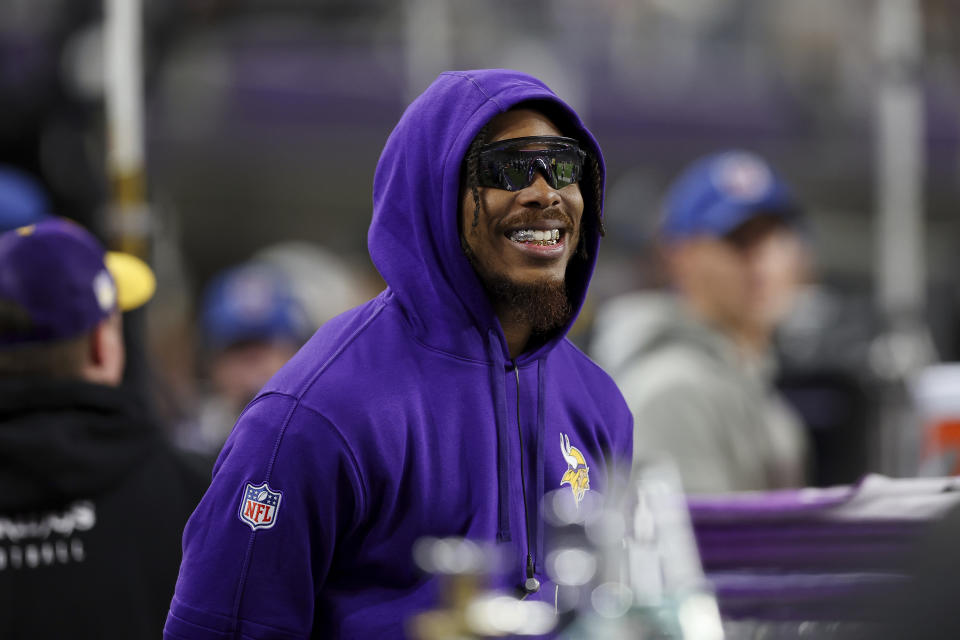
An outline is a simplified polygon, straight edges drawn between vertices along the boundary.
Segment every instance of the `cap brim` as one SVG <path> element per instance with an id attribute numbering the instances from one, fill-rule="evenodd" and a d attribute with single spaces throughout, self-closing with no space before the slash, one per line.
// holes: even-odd
<path id="1" fill-rule="evenodd" d="M 800 220 L 799 215 L 799 210 L 785 205 L 781 206 L 751 206 L 742 209 L 734 215 L 730 215 L 726 220 L 715 229 L 717 237 L 727 236 L 743 225 L 755 219 L 763 217 L 777 220 L 786 227 L 799 227 Z"/>
<path id="2" fill-rule="evenodd" d="M 108 251 L 104 257 L 104 263 L 111 274 L 117 286 L 118 306 L 121 311 L 128 311 L 138 308 L 150 300 L 156 290 L 156 277 L 148 265 L 138 258 L 130 254 Z"/>

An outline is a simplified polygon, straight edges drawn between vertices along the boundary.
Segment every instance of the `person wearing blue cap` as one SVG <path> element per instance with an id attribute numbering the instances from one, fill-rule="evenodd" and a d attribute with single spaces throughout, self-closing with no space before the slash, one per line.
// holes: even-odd
<path id="1" fill-rule="evenodd" d="M 179 443 L 186 448 L 206 453 L 218 453 L 242 410 L 264 385 L 296 352 L 309 335 L 311 328 L 304 306 L 294 293 L 290 279 L 281 269 L 267 263 L 250 262 L 224 270 L 216 275 L 205 289 L 200 304 L 199 326 L 203 361 L 203 376 L 209 387 L 200 402 L 194 419 L 180 427 Z"/>
<path id="2" fill-rule="evenodd" d="M 634 293 L 609 301 L 598 314 L 591 354 L 617 381 L 634 414 L 636 456 L 665 454 L 677 462 L 686 492 L 715 492 L 776 489 L 806 484 L 809 446 L 799 420 L 773 388 L 774 361 L 769 350 L 773 332 L 790 309 L 805 276 L 808 259 L 805 223 L 793 191 L 764 159 L 747 151 L 731 150 L 698 159 L 675 180 L 666 197 L 660 231 L 661 256 L 673 293 Z"/>
<path id="3" fill-rule="evenodd" d="M 120 313 L 146 304 L 156 284 L 150 267 L 131 255 L 106 251 L 90 233 L 67 219 L 52 219 L 0 234 L 0 603 L 0 634 L 5 638 L 154 638 L 162 627 L 177 575 L 182 527 L 208 484 L 209 464 L 172 450 L 133 395 L 120 388 L 125 358 Z"/>

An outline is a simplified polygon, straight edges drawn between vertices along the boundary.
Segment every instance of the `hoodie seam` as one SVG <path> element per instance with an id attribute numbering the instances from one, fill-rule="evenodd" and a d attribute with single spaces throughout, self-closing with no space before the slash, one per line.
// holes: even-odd
<path id="1" fill-rule="evenodd" d="M 481 360 L 461 355 L 444 350 L 440 348 L 429 345 L 419 339 L 416 335 L 412 335 L 413 341 L 421 347 L 427 350 L 450 359 L 479 365 L 488 366 L 496 363 L 492 360 Z"/>
<path id="2" fill-rule="evenodd" d="M 473 76 L 463 73 L 448 73 L 452 77 L 459 77 L 464 79 L 471 83 L 484 97 L 488 101 L 493 102 L 502 112 L 504 109 L 503 105 L 487 92 L 476 80 Z M 479 107 L 473 112 L 475 114 Z"/>
<path id="3" fill-rule="evenodd" d="M 270 460 L 267 467 L 264 482 L 269 486 L 274 466 L 284 437 L 294 415 L 298 408 L 308 411 L 321 417 L 330 425 L 331 429 L 342 441 L 360 485 L 359 497 L 361 501 L 361 507 L 352 525 L 355 527 L 362 519 L 358 514 L 365 513 L 367 501 L 365 482 L 361 473 L 354 451 L 336 425 L 324 415 L 301 403 L 301 398 L 280 392 L 271 392 L 261 397 L 278 396 L 292 400 L 292 404 L 285 416 L 279 431 Z M 256 541 L 256 531 L 251 531 L 248 546 L 244 556 L 244 560 L 232 614 L 232 620 L 239 623 L 243 620 L 240 615 L 240 611 L 246 590 L 247 575 Z M 232 632 L 242 634 L 242 630 L 238 627 Z"/>
<path id="4" fill-rule="evenodd" d="M 245 554 L 232 609 L 232 620 L 239 622 L 240 618 L 239 614 L 246 589 L 246 583 L 255 545 L 257 531 L 252 529 Z M 285 416 L 278 433 L 265 475 L 264 482 L 269 487 L 273 469 L 283 438 L 290 423 L 291 418 L 299 404 L 299 398 L 291 398 L 293 401 Z M 266 398 L 274 395 L 290 398 L 287 394 L 271 393 L 261 397 Z M 233 630 L 234 634 L 242 633 L 238 626 Z M 259 397 L 255 402 L 260 401 Z"/>
<path id="5" fill-rule="evenodd" d="M 239 633 L 241 637 L 251 637 L 241 629 L 226 632 L 218 628 L 209 626 L 209 624 L 199 623 L 188 619 L 182 615 L 179 615 L 170 611 L 169 616 L 173 619 L 185 625 L 208 632 L 213 632 L 217 634 L 231 633 L 235 636 Z M 235 621 L 242 624 L 247 623 L 265 629 L 282 633 L 291 636 L 300 636 L 299 632 L 294 630 L 267 624 L 259 621 L 244 617 L 237 616 Z M 165 627 L 164 632 L 165 636 L 171 636 L 179 639 L 183 638 L 184 640 L 189 637 L 176 632 L 171 631 Z M 232 623 L 232 620 L 227 621 Z"/>
<path id="6" fill-rule="evenodd" d="M 360 491 L 357 493 L 361 503 L 358 516 L 352 524 L 356 527 L 362 519 L 359 514 L 366 514 L 366 510 L 370 500 L 368 487 L 360 466 L 359 461 L 354 449 L 351 445 L 346 436 L 334 422 L 324 414 L 316 409 L 303 403 L 297 405 L 304 410 L 308 411 L 317 416 L 329 425 L 330 429 L 341 441 L 348 455 L 348 458 L 360 485 Z"/>
<path id="7" fill-rule="evenodd" d="M 494 360 L 483 360 L 463 355 L 440 348 L 426 343 L 420 338 L 405 313 L 401 313 L 402 321 L 409 333 L 410 339 L 417 345 L 426 350 L 443 357 L 453 360 L 477 365 L 488 366 L 496 363 Z M 398 302 L 398 306 L 402 309 L 403 305 Z"/>
<path id="8" fill-rule="evenodd" d="M 348 454 L 350 462 L 360 484 L 359 497 L 361 501 L 361 510 L 365 513 L 369 498 L 369 492 L 366 481 L 360 467 L 357 455 L 344 434 L 329 417 L 316 409 L 302 402 L 301 398 L 289 393 L 277 391 L 271 391 L 256 399 L 250 406 L 269 396 L 279 396 L 292 400 L 294 404 L 281 430 L 274 454 L 271 459 L 266 476 L 266 481 L 269 482 L 274 462 L 279 452 L 280 441 L 293 415 L 297 409 L 308 411 L 324 420 L 343 443 Z"/>
<path id="9" fill-rule="evenodd" d="M 416 344 L 425 349 L 436 354 L 453 360 L 486 366 L 498 364 L 496 360 L 482 360 L 465 356 L 442 349 L 442 348 L 430 345 L 422 341 L 415 333 L 411 331 L 411 338 Z M 556 346 L 552 347 L 535 358 L 528 359 L 524 359 L 522 354 L 516 359 L 516 366 L 522 370 L 536 365 L 540 362 L 545 362 L 554 349 L 558 348 L 563 341 L 559 341 Z"/>
<path id="10" fill-rule="evenodd" d="M 301 386 L 296 392 L 295 397 L 299 400 L 313 385 L 317 380 L 346 350 L 358 337 L 362 333 L 371 325 L 374 320 L 378 318 L 388 303 L 382 299 L 378 301 L 378 305 L 372 312 L 368 318 L 348 336 L 336 350 L 324 361 L 323 361 L 313 373 Z"/>
<path id="11" fill-rule="evenodd" d="M 486 91 L 476 80 L 473 76 L 462 72 L 445 72 L 440 75 L 447 75 L 453 77 L 459 77 L 467 80 L 475 86 L 487 100 L 495 103 L 502 112 L 506 110 L 502 103 L 495 97 Z M 530 87 L 550 93 L 553 92 L 541 85 L 531 82 L 514 79 L 502 85 L 498 93 L 502 93 L 504 88 L 515 87 Z"/>

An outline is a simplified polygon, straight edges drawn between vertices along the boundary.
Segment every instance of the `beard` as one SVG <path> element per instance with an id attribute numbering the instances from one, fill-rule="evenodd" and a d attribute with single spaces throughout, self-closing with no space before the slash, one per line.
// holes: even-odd
<path id="1" fill-rule="evenodd" d="M 484 268 L 466 241 L 462 239 L 463 250 L 481 281 L 494 308 L 515 320 L 528 324 L 531 328 L 534 336 L 543 336 L 564 327 L 573 315 L 573 308 L 570 301 L 565 282 L 549 279 L 533 282 L 518 282 L 512 279 L 508 275 Z"/>

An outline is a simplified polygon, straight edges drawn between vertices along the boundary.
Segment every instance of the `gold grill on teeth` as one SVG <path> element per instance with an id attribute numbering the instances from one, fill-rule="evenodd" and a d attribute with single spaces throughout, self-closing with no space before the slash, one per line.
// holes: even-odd
<path id="1" fill-rule="evenodd" d="M 510 235 L 511 239 L 516 242 L 536 244 L 540 246 L 548 246 L 557 244 L 559 240 L 560 231 L 556 229 L 552 230 L 541 231 L 535 230 L 520 230 L 515 232 Z M 536 236 L 537 233 L 541 234 L 541 239 L 537 239 Z M 545 234 L 549 238 L 542 238 Z"/>

